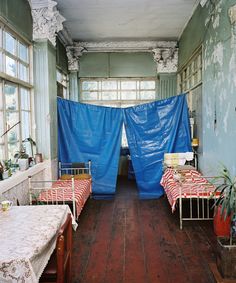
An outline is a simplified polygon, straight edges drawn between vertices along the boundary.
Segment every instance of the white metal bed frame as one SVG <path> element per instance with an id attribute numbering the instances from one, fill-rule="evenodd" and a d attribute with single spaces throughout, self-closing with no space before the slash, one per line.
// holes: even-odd
<path id="1" fill-rule="evenodd" d="M 58 180 L 32 180 L 32 176 L 28 176 L 29 188 L 29 195 L 30 205 L 32 205 L 34 201 L 37 201 L 37 197 L 39 196 L 41 192 L 46 192 L 46 198 L 46 204 L 53 204 L 57 205 L 64 204 L 68 203 L 68 200 L 65 200 L 65 190 L 68 190 L 68 186 L 58 186 L 53 187 L 52 184 L 58 182 Z M 73 163 L 63 163 L 59 162 L 59 178 L 64 174 L 68 174 L 72 176 L 70 180 L 63 180 L 63 183 L 71 184 L 72 196 L 72 200 L 73 215 L 76 220 L 77 218 L 76 212 L 75 191 L 75 182 L 74 175 L 84 174 L 86 173 L 91 175 L 91 161 L 86 162 L 82 162 L 78 164 L 83 163 L 84 167 L 72 167 Z M 62 191 L 62 200 L 58 201 L 57 195 Z M 49 192 L 53 190 L 55 193 L 56 191 L 54 200 L 53 195 Z M 45 201 L 42 201 L 44 205 Z M 34 193 L 34 191 L 37 192 L 38 193 Z M 50 195 L 50 200 L 48 199 Z"/>
<path id="2" fill-rule="evenodd" d="M 182 190 L 181 181 L 180 183 L 179 196 L 178 201 L 179 199 L 179 214 L 180 228 L 182 231 L 183 227 L 183 221 L 191 221 L 208 220 L 212 220 L 214 216 L 210 216 L 210 209 L 211 211 L 212 207 L 210 204 L 210 200 L 218 197 L 214 196 L 213 192 L 210 192 L 210 197 L 209 195 L 209 191 L 206 191 L 208 187 L 214 185 L 211 183 L 197 183 L 195 184 L 187 183 L 184 185 L 188 184 L 189 189 L 188 193 L 188 197 L 185 196 L 187 192 L 183 193 L 182 194 Z M 188 200 L 189 202 L 189 217 L 183 217 L 183 200 Z M 197 211 L 196 216 L 194 215 L 193 210 L 194 209 L 193 204 L 194 200 L 196 204 L 195 206 Z M 214 177 L 203 176 L 200 178 L 204 178 L 208 180 L 216 178 Z M 196 190 L 196 185 L 203 186 L 204 186 L 204 190 L 201 188 Z M 200 194 L 204 194 L 205 191 L 206 195 L 206 196 Z M 194 190 L 191 189 L 194 187 Z"/>

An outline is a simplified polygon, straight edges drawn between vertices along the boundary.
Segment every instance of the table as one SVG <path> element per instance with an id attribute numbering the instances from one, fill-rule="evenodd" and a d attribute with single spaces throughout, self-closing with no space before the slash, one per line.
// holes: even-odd
<path id="1" fill-rule="evenodd" d="M 41 205 L 36 206 L 13 206 L 9 211 L 0 211 L 0 282 L 3 283 L 18 282 L 33 283 L 37 283 L 56 245 L 57 233 L 62 225 L 65 221 L 68 213 L 70 213 L 70 208 L 66 205 Z"/>

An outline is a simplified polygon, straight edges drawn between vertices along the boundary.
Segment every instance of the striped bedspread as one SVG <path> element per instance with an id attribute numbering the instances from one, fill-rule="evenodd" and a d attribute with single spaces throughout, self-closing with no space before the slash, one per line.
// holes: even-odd
<path id="1" fill-rule="evenodd" d="M 72 183 L 67 181 L 59 180 L 55 182 L 54 182 L 52 186 L 52 189 L 41 192 L 38 198 L 39 201 L 46 202 L 54 202 L 55 204 L 55 201 L 61 202 L 66 201 L 72 201 L 72 191 L 71 187 Z M 76 212 L 77 218 L 78 218 L 86 201 L 89 197 L 91 193 L 91 179 L 84 179 L 82 180 L 74 180 L 75 188 L 75 194 Z M 62 189 L 55 189 L 57 188 L 64 188 Z"/>
<path id="2" fill-rule="evenodd" d="M 182 193 L 182 198 L 209 198 L 213 193 L 216 187 L 213 185 L 206 179 L 195 169 L 187 170 L 183 170 L 177 171 L 171 168 L 167 168 L 164 173 L 160 182 L 164 189 L 173 212 L 175 211 L 177 201 Z"/>

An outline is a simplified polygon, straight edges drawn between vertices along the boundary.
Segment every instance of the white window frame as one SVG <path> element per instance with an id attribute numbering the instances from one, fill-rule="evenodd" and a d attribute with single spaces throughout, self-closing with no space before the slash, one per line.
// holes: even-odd
<path id="1" fill-rule="evenodd" d="M 7 113 L 5 98 L 4 88 L 5 84 L 12 84 L 17 88 L 18 104 L 18 108 L 16 112 L 20 113 L 19 114 L 19 119 L 21 122 L 21 118 L 22 112 L 21 107 L 20 88 L 24 88 L 29 91 L 30 99 L 30 127 L 29 131 L 32 138 L 35 140 L 35 126 L 34 107 L 34 95 L 32 81 L 33 83 L 33 48 L 31 42 L 19 35 L 4 22 L 0 21 L 0 65 L 0 100 L 0 106 L 2 102 L 2 110 L 0 107 L 0 110 L 3 114 L 3 121 L 0 121 L 0 123 L 3 123 L 3 133 L 0 133 L 0 136 L 7 131 L 6 121 L 6 111 Z M 19 43 L 20 43 L 28 47 L 28 61 L 27 63 L 23 61 L 17 56 L 10 53 L 5 50 L 3 31 L 5 31 L 12 35 L 17 41 L 17 47 L 19 51 Z M 13 59 L 17 61 L 17 74 L 19 74 L 19 63 L 28 66 L 28 81 L 21 80 L 18 76 L 12 76 L 6 73 L 6 69 L 5 58 L 6 55 Z M 2 139 L 0 145 L 4 147 L 3 152 L 3 156 L 0 156 L 0 161 L 9 159 L 8 146 L 8 135 L 6 134 Z M 22 126 L 20 122 L 19 126 L 19 150 L 22 143 Z"/>
<path id="2" fill-rule="evenodd" d="M 149 103 L 147 102 L 155 101 L 157 98 L 157 78 L 155 77 L 135 78 L 129 78 L 125 77 L 119 78 L 113 77 L 115 78 L 80 78 L 80 101 L 84 103 L 99 105 L 107 106 L 120 107 L 124 107 L 127 105 L 132 106 L 140 104 Z M 89 91 L 91 92 L 98 92 L 98 99 L 94 99 L 94 100 L 89 99 L 87 100 L 83 98 L 83 92 L 88 92 L 87 90 L 84 91 L 82 88 L 82 83 L 85 81 L 95 81 L 99 83 L 99 86 L 97 90 L 95 90 Z M 116 90 L 112 89 L 108 90 L 103 90 L 101 86 L 103 81 L 116 81 L 118 82 L 118 86 Z M 126 81 L 136 81 L 136 88 L 134 89 L 121 89 L 121 83 Z M 155 83 L 155 88 L 149 89 L 141 89 L 139 83 L 143 81 L 154 81 Z M 141 91 L 155 91 L 155 98 L 151 99 L 141 99 L 140 96 Z M 101 98 L 102 92 L 116 92 L 117 94 L 117 99 L 106 100 Z M 137 91 L 136 94 L 136 99 L 122 99 L 121 94 L 122 91 L 128 91 L 133 92 Z M 137 82 L 139 82 L 138 84 L 137 86 Z"/>

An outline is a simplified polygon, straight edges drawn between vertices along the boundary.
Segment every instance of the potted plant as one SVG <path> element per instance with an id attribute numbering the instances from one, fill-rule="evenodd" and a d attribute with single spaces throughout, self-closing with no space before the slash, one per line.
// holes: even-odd
<path id="1" fill-rule="evenodd" d="M 19 166 L 19 170 L 22 171 L 27 170 L 29 167 L 29 155 L 27 154 L 23 145 L 21 145 L 20 151 L 19 151 L 14 155 L 14 159 L 15 157 L 17 162 L 18 162 Z"/>
<path id="2" fill-rule="evenodd" d="M 231 227 L 230 231 L 230 235 L 227 237 L 217 237 L 217 266 L 221 274 L 225 278 L 229 278 L 236 279 L 236 235 L 235 231 L 236 207 L 236 176 L 232 177 L 226 167 L 223 168 L 219 175 L 214 179 L 219 180 L 224 180 L 216 186 L 215 193 L 218 197 L 215 200 L 214 206 L 217 208 L 220 208 L 220 214 L 223 219 L 230 218 Z"/>

